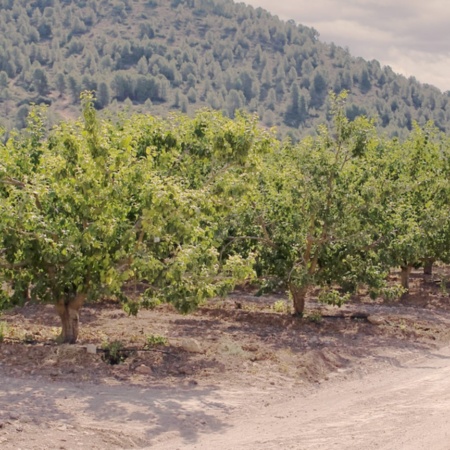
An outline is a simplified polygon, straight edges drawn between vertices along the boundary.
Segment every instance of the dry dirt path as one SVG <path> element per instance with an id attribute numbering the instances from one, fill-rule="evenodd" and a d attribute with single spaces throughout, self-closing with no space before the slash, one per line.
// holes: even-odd
<path id="1" fill-rule="evenodd" d="M 401 358 L 393 357 L 391 365 L 385 365 L 367 374 L 339 375 L 315 388 L 303 388 L 286 386 L 246 389 L 202 386 L 193 384 L 170 389 L 165 386 L 148 388 L 118 385 L 66 384 L 53 381 L 2 377 L 0 367 L 0 448 L 7 450 L 61 449 L 118 449 L 145 448 L 161 450 L 181 449 L 248 450 L 288 449 L 305 450 L 369 450 L 376 449 L 393 450 L 450 450 L 450 346 L 439 351 L 418 354 L 407 362 L 400 363 Z"/>
<path id="2" fill-rule="evenodd" d="M 450 347 L 440 351 L 427 354 L 396 367 L 387 368 L 357 379 L 328 383 L 314 392 L 296 395 L 290 400 L 263 407 L 259 405 L 248 412 L 247 417 L 236 417 L 231 426 L 219 434 L 200 437 L 196 443 L 187 445 L 179 440 L 174 441 L 165 448 L 194 449 L 226 449 L 267 450 L 271 449 L 324 450 L 332 449 L 339 450 L 450 450 Z"/>

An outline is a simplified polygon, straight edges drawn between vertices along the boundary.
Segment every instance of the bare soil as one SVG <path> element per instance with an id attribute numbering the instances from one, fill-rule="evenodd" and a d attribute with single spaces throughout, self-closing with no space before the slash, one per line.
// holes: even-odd
<path id="1" fill-rule="evenodd" d="M 438 268 L 432 277 L 415 272 L 412 276 L 410 294 L 399 302 L 372 301 L 363 295 L 356 297 L 340 309 L 317 304 L 313 295 L 308 299 L 306 317 L 299 319 L 281 311 L 283 297 L 255 297 L 249 290 L 238 291 L 225 300 L 212 301 L 192 315 L 182 316 L 166 305 L 151 311 L 140 311 L 137 317 L 129 317 L 113 302 L 86 306 L 81 313 L 81 332 L 77 345 L 55 345 L 60 323 L 53 307 L 33 304 L 7 312 L 0 319 L 7 324 L 4 341 L 0 345 L 0 448 L 5 449 L 24 449 L 231 448 L 356 449 L 363 442 L 373 442 L 373 448 L 393 448 L 381 446 L 380 429 L 367 427 L 366 433 L 354 433 L 353 444 L 341 441 L 335 429 L 339 420 L 345 425 L 342 413 L 349 404 L 353 405 L 355 417 L 360 413 L 366 418 L 358 391 L 372 383 L 373 390 L 367 407 L 389 403 L 386 392 L 405 394 L 402 374 L 407 366 L 423 380 L 432 376 L 419 371 L 415 362 L 428 357 L 432 373 L 447 356 L 444 349 L 450 342 L 450 302 L 443 282 L 447 279 L 444 268 Z M 416 401 L 426 404 L 426 390 L 410 378 L 411 392 L 422 393 Z M 392 409 L 379 407 L 370 420 L 385 420 Z M 329 434 L 328 438 L 321 433 L 311 434 L 312 418 Z M 395 448 L 450 448 L 450 437 L 446 447 L 399 446 Z M 120 342 L 120 351 L 114 354 L 115 342 Z M 282 427 L 292 428 L 286 437 Z M 301 444 L 287 436 L 302 438 Z M 307 422 L 309 431 L 302 427 Z"/>

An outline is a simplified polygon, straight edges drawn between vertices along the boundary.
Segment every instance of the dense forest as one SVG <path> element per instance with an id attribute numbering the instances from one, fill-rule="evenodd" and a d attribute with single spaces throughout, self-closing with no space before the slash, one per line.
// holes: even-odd
<path id="1" fill-rule="evenodd" d="M 78 116 L 80 111 L 80 93 L 85 90 L 96 91 L 96 108 L 115 113 L 121 111 L 148 112 L 163 116 L 175 110 L 190 114 L 203 107 L 221 111 L 233 119 L 238 108 L 256 113 L 265 127 L 276 126 L 282 136 L 288 135 L 297 140 L 315 130 L 318 124 L 330 119 L 329 92 L 350 91 L 345 111 L 349 119 L 364 115 L 376 118 L 377 126 L 385 130 L 388 135 L 405 137 L 415 120 L 422 126 L 431 119 L 441 131 L 448 131 L 450 119 L 449 94 L 443 94 L 436 88 L 396 74 L 388 67 L 383 67 L 375 60 L 369 62 L 351 55 L 342 47 L 320 43 L 318 31 L 289 21 L 285 23 L 264 10 L 228 0 L 34 0 L 0 0 L 0 115 L 3 129 L 24 128 L 31 103 L 49 105 L 51 123 Z"/>

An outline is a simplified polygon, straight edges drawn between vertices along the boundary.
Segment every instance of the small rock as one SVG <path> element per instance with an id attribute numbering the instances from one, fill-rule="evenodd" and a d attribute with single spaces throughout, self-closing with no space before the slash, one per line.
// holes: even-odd
<path id="1" fill-rule="evenodd" d="M 13 420 L 19 420 L 20 417 L 19 414 L 15 413 L 10 413 L 9 416 L 10 419 Z"/>
<path id="2" fill-rule="evenodd" d="M 181 348 L 186 351 L 190 353 L 203 353 L 203 351 L 198 341 L 194 339 L 184 339 L 181 344 Z"/>
<path id="3" fill-rule="evenodd" d="M 370 315 L 367 317 L 367 321 L 373 325 L 381 325 L 385 323 L 385 319 L 381 317 Z"/>
<path id="4" fill-rule="evenodd" d="M 86 350 L 88 354 L 96 354 L 97 352 L 97 346 L 94 344 L 87 344 L 86 346 Z"/>
<path id="5" fill-rule="evenodd" d="M 139 365 L 135 370 L 136 373 L 144 375 L 149 375 L 153 373 L 152 369 L 149 367 L 145 365 Z"/>

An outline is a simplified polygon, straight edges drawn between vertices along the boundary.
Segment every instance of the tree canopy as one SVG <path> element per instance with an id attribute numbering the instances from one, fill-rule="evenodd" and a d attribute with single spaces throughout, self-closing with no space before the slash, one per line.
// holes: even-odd
<path id="1" fill-rule="evenodd" d="M 201 111 L 193 118 L 178 114 L 166 119 L 145 115 L 100 120 L 94 106 L 96 100 L 89 91 L 82 95 L 83 115 L 78 121 L 65 121 L 46 134 L 44 108 L 33 108 L 26 129 L 0 145 L 0 306 L 4 307 L 31 299 L 55 304 L 62 321 L 62 342 L 77 341 L 79 310 L 84 302 L 115 298 L 132 315 L 141 307 L 151 307 L 166 301 L 187 313 L 209 298 L 226 295 L 236 284 L 252 279 L 264 289 L 286 289 L 291 295 L 296 315 L 303 315 L 307 294 L 318 288 L 318 300 L 339 306 L 362 286 L 368 289 L 371 297 L 407 294 L 409 268 L 449 261 L 449 140 L 431 123 L 421 128 L 417 123 L 406 140 L 382 136 L 365 116 L 350 120 L 345 113 L 345 92 L 330 98 L 333 126 L 321 125 L 315 135 L 296 143 L 288 139 L 281 141 L 259 126 L 256 117 L 238 113 L 233 120 L 210 110 Z M 387 275 L 392 267 L 402 267 L 401 286 L 387 286 Z"/>
<path id="2" fill-rule="evenodd" d="M 227 218 L 241 193 L 245 191 L 252 159 L 267 145 L 268 137 L 256 130 L 254 118 L 241 117 L 232 122 L 218 114 L 201 114 L 191 121 L 184 117 L 174 117 L 172 121 L 137 116 L 118 125 L 97 119 L 91 94 L 85 94 L 83 120 L 58 126 L 46 139 L 42 134 L 43 123 L 38 109 L 31 114 L 29 127 L 23 135 L 12 137 L 1 149 L 1 268 L 3 280 L 10 283 L 12 302 L 21 302 L 26 294 L 38 300 L 56 303 L 63 323 L 63 341 L 76 341 L 78 311 L 85 299 L 94 300 L 110 295 L 122 300 L 130 313 L 136 313 L 140 304 L 151 306 L 161 301 L 170 301 L 183 312 L 191 310 L 203 300 L 227 292 L 236 282 L 252 275 L 251 258 L 230 253 L 225 257 L 219 253 L 220 242 L 226 234 Z"/>

